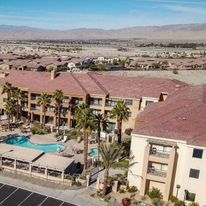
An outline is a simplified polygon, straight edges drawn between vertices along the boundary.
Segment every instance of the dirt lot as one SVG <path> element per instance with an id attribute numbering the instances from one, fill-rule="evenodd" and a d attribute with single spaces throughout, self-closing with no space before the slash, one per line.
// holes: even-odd
<path id="1" fill-rule="evenodd" d="M 158 77 L 163 78 L 176 79 L 187 83 L 196 85 L 201 84 L 206 84 L 206 70 L 199 70 L 193 71 L 195 70 L 189 71 L 190 70 L 187 70 L 183 71 L 178 71 L 178 74 L 173 74 L 173 72 L 171 71 L 115 71 L 101 72 L 108 75 L 113 75 L 128 76 L 132 76 L 149 77 Z"/>

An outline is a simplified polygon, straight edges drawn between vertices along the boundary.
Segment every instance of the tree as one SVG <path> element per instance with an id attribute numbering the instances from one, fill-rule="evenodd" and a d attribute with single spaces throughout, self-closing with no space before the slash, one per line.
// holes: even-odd
<path id="1" fill-rule="evenodd" d="M 117 129 L 118 143 L 121 144 L 122 136 L 122 123 L 123 121 L 127 121 L 129 118 L 129 114 L 130 110 L 126 105 L 124 101 L 121 100 L 117 102 L 117 103 L 113 108 L 111 112 L 110 117 L 114 119 L 115 117 L 117 120 Z"/>
<path id="2" fill-rule="evenodd" d="M 12 86 L 9 82 L 6 82 L 3 86 L 2 90 L 2 94 L 7 94 L 7 96 L 8 100 L 10 100 L 13 87 Z"/>
<path id="3" fill-rule="evenodd" d="M 89 133 L 91 133 L 94 129 L 95 131 L 96 126 L 94 114 L 92 112 L 90 108 L 88 108 L 86 104 L 79 104 L 81 105 L 77 105 L 75 112 L 74 118 L 76 122 L 76 126 L 80 131 L 81 129 L 83 130 L 84 146 L 84 173 L 85 175 L 87 168 L 88 170 L 88 137 Z"/>
<path id="4" fill-rule="evenodd" d="M 104 176 L 104 182 L 103 195 L 105 196 L 107 192 L 107 186 L 109 174 L 109 170 L 119 157 L 121 154 L 123 149 L 124 148 L 115 144 L 107 143 L 101 143 L 100 146 L 100 153 L 103 161 L 104 169 L 105 167 Z"/>
<path id="5" fill-rule="evenodd" d="M 57 127 L 57 133 L 59 134 L 60 123 L 61 119 L 61 110 L 63 102 L 64 96 L 63 92 L 61 91 L 63 90 L 56 90 L 53 94 L 53 98 L 55 102 L 55 106 L 57 118 L 58 118 Z"/>
<path id="6" fill-rule="evenodd" d="M 100 142 L 101 134 L 101 130 L 106 131 L 107 124 L 107 120 L 103 115 L 99 113 L 100 114 L 95 115 L 95 119 L 97 126 L 97 134 L 98 150 L 98 161 L 99 163 L 99 158 Z"/>
<path id="7" fill-rule="evenodd" d="M 50 104 L 51 103 L 51 99 L 49 95 L 45 93 L 44 94 L 43 92 L 38 100 L 38 104 L 42 106 L 43 118 L 42 124 L 45 128 L 45 124 L 46 114 L 47 108 Z"/>
<path id="8" fill-rule="evenodd" d="M 21 102 L 23 98 L 22 92 L 19 88 L 15 87 L 13 87 L 11 94 L 11 98 L 12 98 L 15 104 L 15 108 L 16 120 L 17 121 L 19 120 L 21 107 L 20 109 L 21 105 Z"/>
<path id="9" fill-rule="evenodd" d="M 14 105 L 13 101 L 9 100 L 7 100 L 4 106 L 5 111 L 8 119 L 8 128 L 10 131 L 11 122 L 11 118 L 14 112 Z"/>

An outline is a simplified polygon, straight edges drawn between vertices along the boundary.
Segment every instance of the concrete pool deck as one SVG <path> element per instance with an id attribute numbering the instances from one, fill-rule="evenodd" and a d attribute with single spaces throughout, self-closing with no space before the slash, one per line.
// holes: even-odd
<path id="1" fill-rule="evenodd" d="M 13 130 L 15 131 L 9 131 L 5 132 L 1 131 L 0 134 L 0 136 L 14 135 L 25 136 L 29 136 L 32 143 L 39 144 L 61 144 L 65 146 L 65 150 L 64 151 L 59 153 L 57 152 L 51 153 L 53 154 L 62 156 L 71 157 L 77 162 L 83 163 L 84 161 L 84 157 L 83 153 L 79 153 L 79 154 L 74 150 L 82 150 L 83 152 L 84 147 L 84 143 L 82 140 L 79 144 L 76 140 L 71 139 L 64 143 L 61 141 L 57 141 L 56 136 L 55 138 L 55 133 L 53 133 L 45 135 L 34 135 L 30 133 L 20 133 L 22 132 L 18 129 Z M 88 154 L 92 148 L 97 148 L 97 144 L 89 144 L 88 147 Z"/>

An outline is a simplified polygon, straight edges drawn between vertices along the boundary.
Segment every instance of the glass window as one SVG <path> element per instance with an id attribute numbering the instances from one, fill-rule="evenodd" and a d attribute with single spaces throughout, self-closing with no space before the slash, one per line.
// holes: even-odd
<path id="1" fill-rule="evenodd" d="M 190 172 L 189 177 L 198 179 L 199 177 L 200 170 L 194 169 L 190 169 Z"/>
<path id="2" fill-rule="evenodd" d="M 146 106 L 151 104 L 155 102 L 153 101 L 151 101 L 147 100 L 146 102 Z"/>
<path id="3" fill-rule="evenodd" d="M 185 200 L 193 202 L 195 201 L 196 194 L 195 193 L 191 193 L 187 191 L 185 191 Z"/>
<path id="4" fill-rule="evenodd" d="M 133 104 L 133 100 L 126 99 L 125 102 L 125 103 L 127 106 L 131 106 Z"/>
<path id="5" fill-rule="evenodd" d="M 198 158 L 202 159 L 203 151 L 202 149 L 193 149 L 193 156 L 194 158 Z"/>

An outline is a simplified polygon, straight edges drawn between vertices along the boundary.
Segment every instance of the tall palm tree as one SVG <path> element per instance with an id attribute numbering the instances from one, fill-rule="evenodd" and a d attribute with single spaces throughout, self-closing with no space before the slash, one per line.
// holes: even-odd
<path id="1" fill-rule="evenodd" d="M 104 172 L 104 180 L 103 195 L 105 196 L 107 193 L 107 186 L 109 174 L 109 170 L 119 157 L 121 154 L 123 149 L 124 148 L 115 144 L 107 143 L 101 143 L 100 146 L 100 153 L 102 158 L 105 171 Z"/>
<path id="2" fill-rule="evenodd" d="M 60 118 L 62 105 L 63 103 L 64 95 L 62 91 L 63 90 L 56 90 L 53 94 L 53 98 L 55 102 L 55 104 L 56 114 L 58 119 L 57 126 L 57 131 L 59 135 L 59 131 L 61 116 Z"/>
<path id="3" fill-rule="evenodd" d="M 8 101 L 9 100 L 10 100 L 13 87 L 11 86 L 13 85 L 8 82 L 6 82 L 3 86 L 2 90 L 2 94 L 7 94 Z"/>
<path id="4" fill-rule="evenodd" d="M 7 100 L 4 106 L 5 112 L 7 116 L 8 120 L 8 128 L 10 131 L 11 123 L 11 119 L 14 113 L 14 107 L 15 109 L 14 102 L 10 100 Z"/>
<path id="5" fill-rule="evenodd" d="M 88 137 L 89 133 L 91 133 L 94 129 L 95 131 L 96 126 L 94 114 L 92 112 L 90 108 L 88 108 L 86 104 L 80 104 L 82 105 L 77 105 L 75 112 L 75 113 L 74 117 L 77 125 L 76 126 L 79 130 L 83 129 L 84 145 L 84 173 L 85 175 L 87 168 L 88 170 Z"/>
<path id="6" fill-rule="evenodd" d="M 49 95 L 46 93 L 42 93 L 39 99 L 38 100 L 38 104 L 42 106 L 43 118 L 42 124 L 45 128 L 45 124 L 46 114 L 47 108 L 50 104 L 51 103 L 51 99 Z"/>
<path id="7" fill-rule="evenodd" d="M 16 106 L 15 110 L 16 116 L 16 121 L 18 121 L 20 116 L 20 113 L 21 101 L 23 97 L 22 92 L 19 88 L 15 87 L 14 86 L 11 93 L 11 97 L 15 103 L 15 108 Z"/>
<path id="8" fill-rule="evenodd" d="M 116 118 L 117 120 L 117 129 L 118 143 L 121 144 L 122 138 L 122 123 L 123 121 L 127 121 L 129 118 L 130 109 L 127 106 L 124 101 L 120 100 L 121 101 L 118 101 L 116 105 L 113 108 L 110 114 L 110 117 L 114 119 Z"/>
<path id="9" fill-rule="evenodd" d="M 100 145 L 101 131 L 106 131 L 107 124 L 108 120 L 103 116 L 105 115 L 103 115 L 99 113 L 100 114 L 95 115 L 95 119 L 97 126 L 97 133 L 98 149 L 98 163 L 99 161 L 99 153 Z"/>

